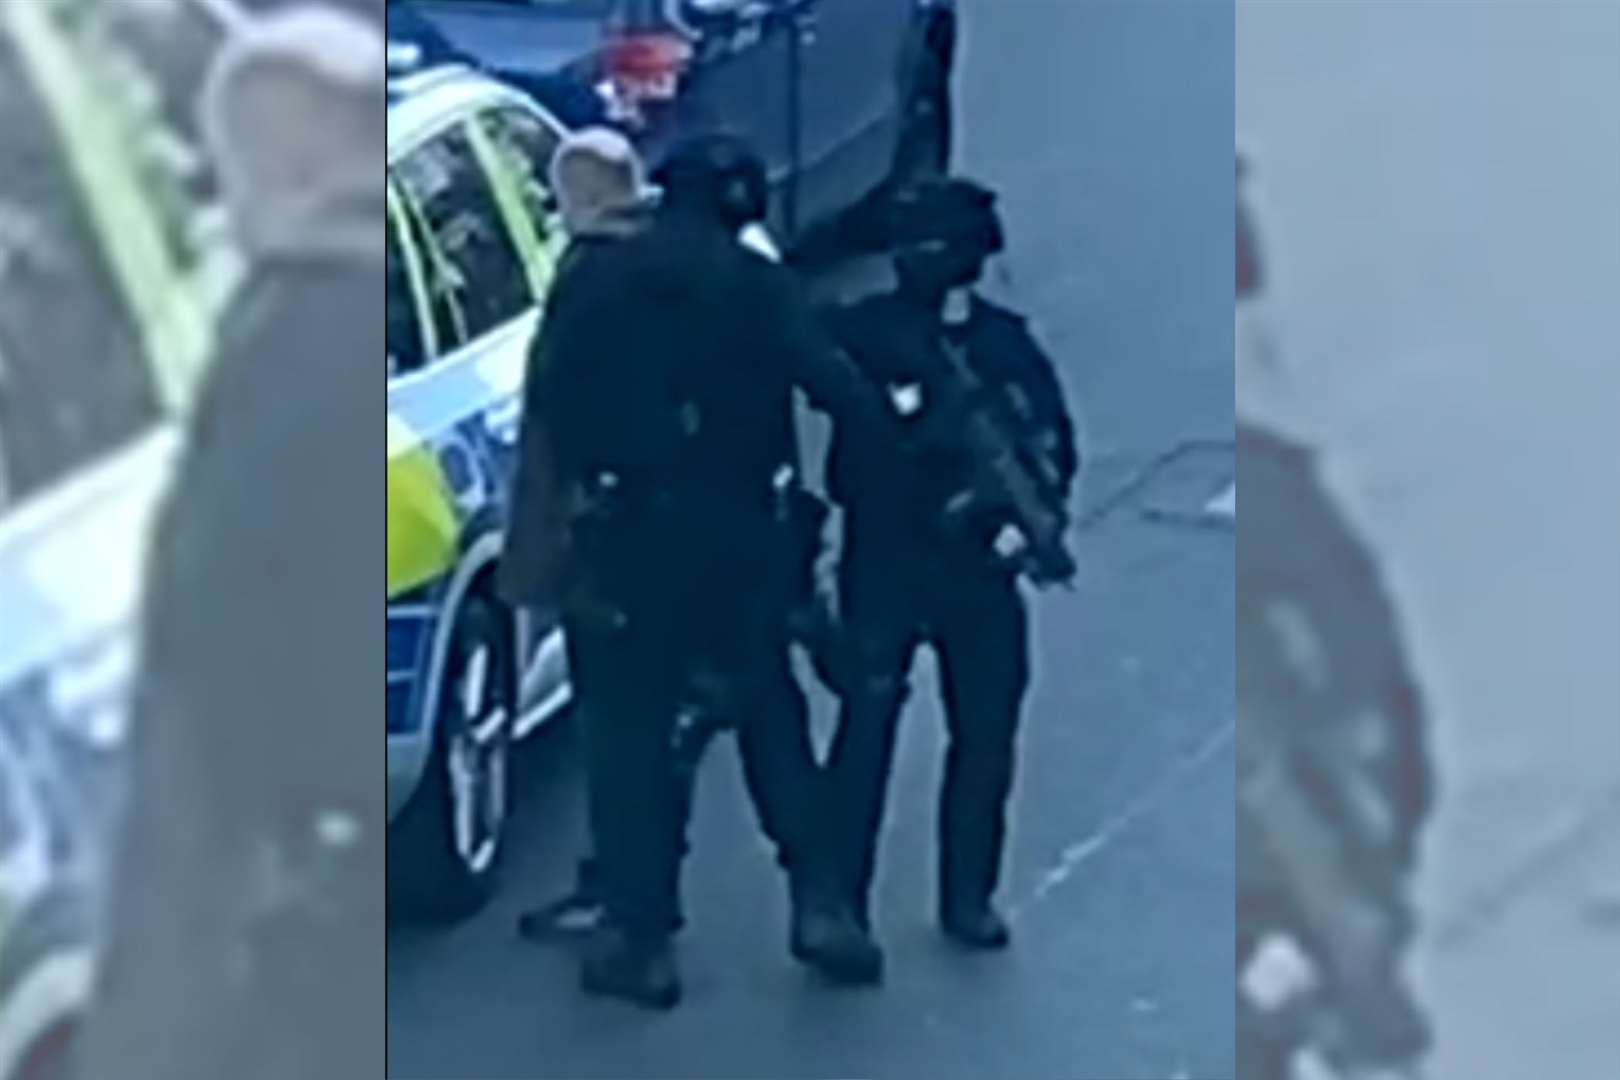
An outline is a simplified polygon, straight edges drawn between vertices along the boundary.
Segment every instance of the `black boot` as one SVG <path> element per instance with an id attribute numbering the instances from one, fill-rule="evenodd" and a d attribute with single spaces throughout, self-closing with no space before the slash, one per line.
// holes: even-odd
<path id="1" fill-rule="evenodd" d="M 881 982 L 883 974 L 883 955 L 881 950 L 844 904 L 839 901 L 837 892 L 817 881 L 807 881 L 795 876 L 792 880 L 790 952 L 795 959 L 812 967 L 833 981 L 851 985 L 873 985 Z"/>
<path id="2" fill-rule="evenodd" d="M 620 998 L 646 1008 L 664 1010 L 673 1008 L 681 998 L 681 986 L 676 968 L 670 939 L 666 936 L 640 938 L 631 936 L 618 927 L 608 925 L 600 928 L 592 936 L 581 970 L 581 984 L 586 993 Z"/>
<path id="3" fill-rule="evenodd" d="M 942 930 L 949 939 L 965 948 L 980 950 L 997 950 L 1006 948 L 1010 943 L 1011 934 L 1009 925 L 988 901 L 948 901 L 942 904 L 940 920 Z"/>

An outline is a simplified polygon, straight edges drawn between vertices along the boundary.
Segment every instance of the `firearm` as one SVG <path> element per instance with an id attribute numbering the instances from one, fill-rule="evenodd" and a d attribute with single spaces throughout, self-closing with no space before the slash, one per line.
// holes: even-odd
<path id="1" fill-rule="evenodd" d="M 938 351 L 945 361 L 935 391 L 943 396 L 941 413 L 950 418 L 964 438 L 973 466 L 974 478 L 969 488 L 951 499 L 947 506 L 947 521 L 963 522 L 990 508 L 1008 514 L 1020 545 L 1013 557 L 1035 585 L 1070 584 L 1078 569 L 1065 541 L 1069 523 L 1063 478 L 1052 456 L 1030 438 L 1037 428 L 1028 400 L 1016 387 L 992 389 L 973 369 L 963 348 L 942 337 Z"/>

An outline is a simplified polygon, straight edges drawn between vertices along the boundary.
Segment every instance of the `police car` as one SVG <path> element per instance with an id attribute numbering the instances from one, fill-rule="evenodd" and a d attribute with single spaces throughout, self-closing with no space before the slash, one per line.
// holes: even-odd
<path id="1" fill-rule="evenodd" d="M 569 693 L 561 634 L 554 620 L 504 607 L 492 587 L 507 511 L 526 354 L 563 240 L 544 172 L 565 129 L 549 113 L 518 91 L 456 67 L 398 74 L 409 58 L 399 58 L 389 82 L 387 207 L 388 487 L 387 722 L 390 903 L 420 913 L 450 917 L 473 911 L 489 894 L 507 813 L 507 748 L 565 708 Z"/>
<path id="2" fill-rule="evenodd" d="M 159 93 L 161 63 L 108 33 L 109 8 L 42 0 L 0 5 L 0 255 L 0 613 L 0 1079 L 62 1077 L 77 1019 L 87 1000 L 95 961 L 94 915 L 124 771 L 126 703 L 146 536 L 180 448 L 175 422 L 213 349 L 214 326 L 242 270 L 215 206 L 173 195 L 195 190 L 194 153 Z"/>

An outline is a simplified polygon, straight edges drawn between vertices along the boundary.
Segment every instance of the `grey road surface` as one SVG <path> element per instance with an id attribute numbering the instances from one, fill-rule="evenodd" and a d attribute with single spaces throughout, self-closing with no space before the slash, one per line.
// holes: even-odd
<path id="1" fill-rule="evenodd" d="M 525 752 L 524 784 L 502 896 L 477 920 L 445 933 L 395 927 L 389 938 L 389 1072 L 399 1080 L 582 1077 L 798 1078 L 840 1076 L 1063 1080 L 1218 1080 L 1232 1076 L 1232 534 L 1147 517 L 1144 509 L 1195 510 L 1230 479 L 1232 11 L 1220 3 L 1003 2 L 968 5 L 959 93 L 965 168 L 1002 190 L 1013 249 L 997 288 L 1032 312 L 1088 429 L 1086 506 L 1113 507 L 1082 534 L 1079 588 L 1035 602 L 1035 665 L 1005 897 L 1018 937 L 1010 955 L 967 958 L 942 946 L 932 926 L 933 797 L 942 750 L 940 711 L 925 661 L 905 728 L 894 785 L 877 914 L 890 955 L 889 983 L 878 992 L 840 993 L 814 983 L 785 956 L 785 892 L 744 799 L 731 744 L 718 744 L 705 767 L 686 879 L 690 925 L 680 944 L 688 1000 L 671 1016 L 652 1016 L 578 995 L 572 955 L 517 942 L 512 926 L 520 908 L 564 888 L 583 835 L 581 784 L 570 732 L 557 730 Z M 1188 439 L 1214 440 L 1135 485 L 1142 467 Z"/>
<path id="2" fill-rule="evenodd" d="M 1238 133 L 1254 156 L 1257 213 L 1272 266 L 1275 330 L 1298 391 L 1335 458 L 1339 483 L 1372 539 L 1387 553 L 1433 705 L 1441 804 L 1425 849 L 1420 981 L 1434 1011 L 1438 1042 L 1432 1076 L 1489 1079 L 1614 1076 L 1620 1053 L 1620 900 L 1620 506 L 1612 464 L 1620 458 L 1620 120 L 1620 4 L 1464 0 L 1444 3 L 1239 3 L 1238 13 Z"/>

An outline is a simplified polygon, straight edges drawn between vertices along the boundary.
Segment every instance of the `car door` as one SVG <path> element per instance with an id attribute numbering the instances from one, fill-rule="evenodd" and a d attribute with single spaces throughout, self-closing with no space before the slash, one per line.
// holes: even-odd
<path id="1" fill-rule="evenodd" d="M 802 221 L 819 221 L 857 201 L 887 176 L 898 140 L 903 112 L 901 76 L 903 58 L 916 20 L 917 0 L 793 0 L 793 6 L 801 9 L 805 30 L 800 36 L 802 171 L 799 199 Z"/>
<path id="2" fill-rule="evenodd" d="M 404 284 L 413 304 L 392 303 L 388 392 L 388 608 L 390 663 L 389 734 L 411 736 L 420 730 L 427 704 L 420 692 L 428 641 L 456 601 L 457 582 L 471 553 L 500 527 L 513 439 L 489 418 L 514 405 L 535 316 L 533 285 L 489 165 L 492 160 L 488 139 L 465 117 L 403 154 L 388 170 L 395 285 Z"/>
<path id="3" fill-rule="evenodd" d="M 486 111 L 477 120 L 499 155 L 497 188 L 510 188 L 509 203 L 523 217 L 518 229 L 525 262 L 541 268 L 530 275 L 538 285 L 537 295 L 542 298 L 552 271 L 567 242 L 554 193 L 549 190 L 547 168 L 563 136 L 561 128 L 533 110 L 509 102 Z M 513 734 L 518 739 L 555 714 L 567 700 L 569 692 L 567 664 L 558 622 L 553 613 L 520 611 L 517 622 L 520 663 L 519 708 Z M 486 422 L 513 438 L 520 400 L 514 396 L 504 409 L 486 413 Z"/>
<path id="4" fill-rule="evenodd" d="M 522 377 L 539 310 L 564 241 L 544 170 L 563 134 L 559 126 L 516 99 L 497 99 L 401 158 L 390 170 L 398 208 L 393 215 L 410 238 L 400 262 L 414 268 L 399 275 L 410 294 L 414 333 L 400 314 L 400 337 L 409 346 L 419 341 L 426 360 L 419 368 L 397 371 L 389 386 L 390 459 L 390 554 L 402 571 L 390 578 L 390 597 L 458 571 L 455 561 L 504 529 L 506 502 L 515 461 Z M 519 641 L 524 717 L 538 715 L 565 679 L 560 646 L 549 626 L 525 625 Z M 447 547 L 446 531 L 457 531 Z"/>

